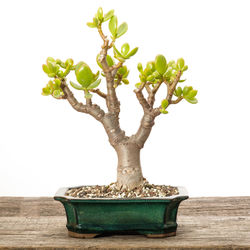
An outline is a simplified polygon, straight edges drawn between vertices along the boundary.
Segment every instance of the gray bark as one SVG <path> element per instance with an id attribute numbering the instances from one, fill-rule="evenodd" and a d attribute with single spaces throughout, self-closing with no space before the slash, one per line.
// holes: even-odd
<path id="1" fill-rule="evenodd" d="M 140 149 L 136 143 L 135 142 L 131 142 L 128 140 L 127 142 L 121 143 L 116 145 L 115 148 L 116 151 L 118 156 L 117 177 L 117 186 L 120 190 L 121 189 L 131 190 L 143 183 L 143 177 L 141 168 L 140 157 Z"/>

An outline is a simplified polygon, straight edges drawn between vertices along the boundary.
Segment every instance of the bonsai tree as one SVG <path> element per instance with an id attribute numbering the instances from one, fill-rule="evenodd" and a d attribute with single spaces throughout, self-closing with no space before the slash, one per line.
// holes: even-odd
<path id="1" fill-rule="evenodd" d="M 119 48 L 116 47 L 116 41 L 127 32 L 128 28 L 127 23 L 118 24 L 118 20 L 114 13 L 114 9 L 104 15 L 102 8 L 99 8 L 92 22 L 86 23 L 89 27 L 97 30 L 103 42 L 100 52 L 96 55 L 96 60 L 101 72 L 93 72 L 87 63 L 82 61 L 75 64 L 72 59 L 68 59 L 64 62 L 58 59 L 56 60 L 51 57 L 47 58 L 47 62 L 43 66 L 43 70 L 51 79 L 41 93 L 46 96 L 50 95 L 59 100 L 63 99 L 68 101 L 71 106 L 77 111 L 90 115 L 102 124 L 108 136 L 111 145 L 117 153 L 118 159 L 116 187 L 121 190 L 131 190 L 139 186 L 143 183 L 143 176 L 140 161 L 140 152 L 149 136 L 157 116 L 167 114 L 169 105 L 177 104 L 183 100 L 193 104 L 197 103 L 196 95 L 198 91 L 189 86 L 182 87 L 177 85 L 186 80 L 181 80 L 182 75 L 189 68 L 182 57 L 176 61 L 167 61 L 163 55 L 157 55 L 154 60 L 147 62 L 145 66 L 139 63 L 137 67 L 140 81 L 136 83 L 134 92 L 143 110 L 143 115 L 137 132 L 131 136 L 127 136 L 121 128 L 119 123 L 120 103 L 117 97 L 117 89 L 129 84 L 128 77 L 129 71 L 126 65 L 126 61 L 133 57 L 138 50 L 138 47 L 131 49 L 129 44 L 125 43 Z M 160 106 L 155 106 L 155 100 L 157 92 L 161 90 L 161 85 L 167 85 L 167 90 Z M 98 95 L 106 100 L 107 113 L 97 104 L 92 101 L 92 95 Z M 70 88 L 69 83 L 73 89 L 84 92 L 85 104 L 77 100 Z M 103 32 L 102 25 L 107 21 L 111 37 L 109 38 Z M 78 83 L 70 81 L 66 78 L 73 70 Z M 104 91 L 99 88 L 102 78 L 106 79 L 102 83 Z"/>

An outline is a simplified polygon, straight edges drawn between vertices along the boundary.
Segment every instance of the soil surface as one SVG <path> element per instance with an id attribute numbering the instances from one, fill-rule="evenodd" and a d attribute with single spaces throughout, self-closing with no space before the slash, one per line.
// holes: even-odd
<path id="1" fill-rule="evenodd" d="M 72 188 L 68 190 L 64 195 L 79 198 L 131 198 L 160 197 L 165 197 L 179 194 L 178 189 L 177 187 L 163 185 L 159 185 L 149 184 L 145 179 L 143 183 L 143 184 L 137 188 L 131 191 L 125 190 L 122 191 L 116 188 L 116 183 L 111 183 L 110 185 L 106 185 L 98 186 L 100 185 L 92 186 L 84 186 L 76 188 Z"/>

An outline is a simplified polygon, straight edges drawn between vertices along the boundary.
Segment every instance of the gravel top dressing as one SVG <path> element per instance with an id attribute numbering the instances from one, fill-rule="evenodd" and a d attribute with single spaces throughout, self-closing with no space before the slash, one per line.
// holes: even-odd
<path id="1" fill-rule="evenodd" d="M 149 184 L 145 179 L 143 183 L 143 184 L 133 190 L 129 191 L 125 190 L 122 191 L 117 189 L 115 183 L 111 183 L 110 185 L 106 185 L 98 186 L 100 185 L 92 186 L 84 186 L 76 188 L 72 188 L 68 190 L 65 194 L 65 195 L 77 198 L 130 198 L 157 197 L 161 197 L 163 198 L 168 196 L 177 195 L 179 194 L 177 187 L 163 185 L 159 185 Z"/>

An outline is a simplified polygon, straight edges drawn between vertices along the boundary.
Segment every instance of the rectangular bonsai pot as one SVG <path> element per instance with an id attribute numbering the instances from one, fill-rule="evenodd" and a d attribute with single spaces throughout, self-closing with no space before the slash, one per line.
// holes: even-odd
<path id="1" fill-rule="evenodd" d="M 179 194 L 177 195 L 164 198 L 121 198 L 117 199 L 111 198 L 76 198 L 64 195 L 69 188 L 60 188 L 53 199 L 61 202 L 65 208 L 67 219 L 67 228 L 70 236 L 84 238 L 91 238 L 97 235 L 118 234 L 142 234 L 151 237 L 161 237 L 172 236 L 176 235 L 177 225 L 176 221 L 177 217 L 177 213 L 180 202 L 188 198 L 187 192 L 184 187 L 178 187 Z"/>

